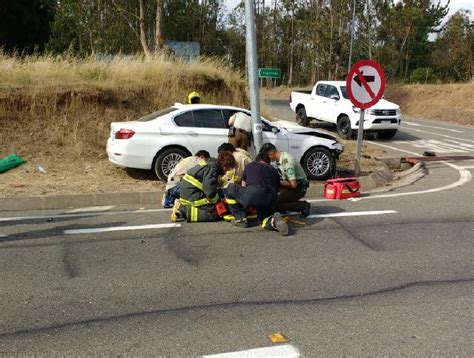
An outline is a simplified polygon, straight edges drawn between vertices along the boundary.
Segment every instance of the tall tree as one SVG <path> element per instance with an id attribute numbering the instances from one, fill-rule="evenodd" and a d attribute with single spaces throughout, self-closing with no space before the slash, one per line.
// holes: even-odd
<path id="1" fill-rule="evenodd" d="M 17 51 L 21 53 L 30 53 L 36 50 L 42 51 L 49 39 L 50 33 L 50 23 L 54 16 L 56 1 L 52 0 L 2 0 L 0 7 L 0 47 L 7 51 Z"/>

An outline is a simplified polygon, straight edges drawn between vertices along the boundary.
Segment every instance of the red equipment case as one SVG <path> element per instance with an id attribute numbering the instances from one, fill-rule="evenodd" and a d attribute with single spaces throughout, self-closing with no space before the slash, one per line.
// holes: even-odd
<path id="1" fill-rule="evenodd" d="M 324 197 L 328 199 L 344 199 L 358 197 L 360 196 L 360 191 L 361 185 L 356 177 L 349 177 L 347 178 L 340 178 L 327 180 L 325 185 L 324 192 Z"/>

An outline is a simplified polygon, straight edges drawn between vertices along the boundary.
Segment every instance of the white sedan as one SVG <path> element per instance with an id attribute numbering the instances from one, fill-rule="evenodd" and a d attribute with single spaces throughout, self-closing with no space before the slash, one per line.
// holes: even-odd
<path id="1" fill-rule="evenodd" d="M 206 150 L 215 155 L 219 146 L 228 140 L 228 120 L 236 111 L 251 115 L 248 110 L 229 106 L 198 104 L 189 105 L 175 104 L 174 106 L 155 112 L 136 121 L 111 123 L 111 132 L 106 147 L 108 157 L 111 162 L 120 166 L 141 169 L 153 170 L 159 179 L 166 180 L 167 176 L 179 160 L 195 153 L 200 150 Z M 272 142 L 279 150 L 288 152 L 300 161 L 309 179 L 321 180 L 329 177 L 334 173 L 336 162 L 343 148 L 334 136 L 328 133 L 299 126 L 294 123 L 284 121 L 272 122 L 262 119 L 263 128 L 263 143 Z"/>

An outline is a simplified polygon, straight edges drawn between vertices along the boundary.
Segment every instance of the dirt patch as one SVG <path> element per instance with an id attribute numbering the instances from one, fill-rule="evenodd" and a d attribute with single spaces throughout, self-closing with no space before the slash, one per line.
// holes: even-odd
<path id="1" fill-rule="evenodd" d="M 151 171 L 119 168 L 108 162 L 105 158 L 95 161 L 68 158 L 56 159 L 47 156 L 34 158 L 21 166 L 0 175 L 0 197 L 24 197 L 48 195 L 124 192 L 144 192 L 164 189 L 164 183 L 158 181 Z M 46 173 L 40 173 L 39 166 L 45 169 Z"/>

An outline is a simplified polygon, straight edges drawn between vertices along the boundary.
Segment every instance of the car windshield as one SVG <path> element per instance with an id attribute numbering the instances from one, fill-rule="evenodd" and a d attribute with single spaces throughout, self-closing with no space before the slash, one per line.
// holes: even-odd
<path id="1" fill-rule="evenodd" d="M 342 86 L 340 87 L 342 94 L 343 98 L 348 99 L 346 88 L 346 86 Z"/>
<path id="2" fill-rule="evenodd" d="M 163 116 L 177 110 L 177 108 L 175 107 L 169 107 L 152 113 L 145 116 L 137 120 L 140 121 L 145 122 L 153 120 L 161 116 Z"/>

